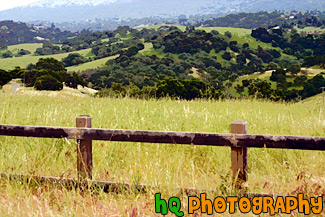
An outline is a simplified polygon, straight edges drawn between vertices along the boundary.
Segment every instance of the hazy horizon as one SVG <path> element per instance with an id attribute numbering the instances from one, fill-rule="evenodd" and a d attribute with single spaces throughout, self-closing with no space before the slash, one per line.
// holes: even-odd
<path id="1" fill-rule="evenodd" d="M 6 1 L 1 3 L 0 6 L 0 11 L 1 11 L 17 7 L 24 6 L 25 6 L 34 2 L 39 1 L 37 0 L 17 0 L 13 1 Z"/>

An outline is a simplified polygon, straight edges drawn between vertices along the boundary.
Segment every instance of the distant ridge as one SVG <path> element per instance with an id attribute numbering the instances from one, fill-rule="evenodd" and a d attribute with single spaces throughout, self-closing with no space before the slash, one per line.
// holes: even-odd
<path id="1" fill-rule="evenodd" d="M 139 18 L 155 16 L 164 17 L 174 17 L 182 14 L 186 15 L 209 14 L 225 14 L 241 12 L 271 11 L 276 10 L 290 10 L 294 9 L 299 10 L 325 10 L 325 0 L 234 0 L 175 0 L 97 0 L 93 1 L 87 0 L 48 0 L 41 3 L 40 1 L 27 6 L 0 11 L 0 20 L 11 19 L 17 21 L 33 21 L 40 20 L 57 22 L 70 21 L 93 20 L 97 18 L 102 19 L 106 19 L 119 18 L 123 19 L 132 18 Z"/>

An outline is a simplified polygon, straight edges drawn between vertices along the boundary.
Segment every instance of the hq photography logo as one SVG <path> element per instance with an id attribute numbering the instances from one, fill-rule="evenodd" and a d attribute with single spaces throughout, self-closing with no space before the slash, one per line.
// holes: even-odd
<path id="1" fill-rule="evenodd" d="M 155 193 L 155 211 L 157 214 L 166 215 L 172 212 L 176 216 L 181 217 L 187 214 L 193 214 L 197 212 L 205 213 L 209 215 L 216 214 L 221 214 L 227 212 L 230 214 L 235 214 L 236 212 L 247 213 L 251 212 L 256 215 L 265 214 L 273 215 L 281 213 L 286 214 L 290 214 L 294 211 L 298 211 L 300 213 L 305 215 L 316 214 L 320 214 L 323 210 L 323 197 L 311 197 L 309 200 L 304 198 L 304 194 L 298 194 L 297 197 L 289 196 L 284 197 L 280 196 L 275 198 L 267 196 L 260 196 L 251 198 L 243 197 L 236 197 L 232 196 L 226 197 L 217 197 L 212 200 L 208 199 L 206 193 L 200 194 L 200 197 L 192 196 L 188 196 L 188 207 L 186 211 L 181 209 L 182 206 L 181 201 L 178 197 L 172 197 L 166 200 L 161 197 L 161 193 Z"/>

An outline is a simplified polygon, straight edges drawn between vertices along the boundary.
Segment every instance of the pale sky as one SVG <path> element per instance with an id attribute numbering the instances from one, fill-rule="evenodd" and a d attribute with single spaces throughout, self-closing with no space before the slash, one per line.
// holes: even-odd
<path id="1" fill-rule="evenodd" d="M 14 7 L 27 5 L 33 2 L 35 2 L 38 0 L 0 0 L 0 11 L 3 10 L 9 9 Z"/>

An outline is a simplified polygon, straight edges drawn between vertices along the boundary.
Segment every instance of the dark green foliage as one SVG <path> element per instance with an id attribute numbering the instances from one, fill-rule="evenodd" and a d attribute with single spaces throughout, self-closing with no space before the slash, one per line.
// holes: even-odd
<path id="1" fill-rule="evenodd" d="M 274 62 L 270 62 L 267 67 L 266 70 L 275 70 L 280 67 L 275 63 Z"/>
<path id="2" fill-rule="evenodd" d="M 21 67 L 16 67 L 15 69 L 7 71 L 3 70 L 0 69 L 0 87 L 8 83 L 10 80 L 18 78 L 21 78 L 22 74 L 24 74 L 25 70 L 20 68 Z"/>
<path id="3" fill-rule="evenodd" d="M 6 51 L 1 54 L 2 58 L 12 58 L 13 56 L 12 52 L 8 50 Z"/>
<path id="4" fill-rule="evenodd" d="M 270 78 L 271 81 L 276 81 L 274 82 L 282 83 L 286 82 L 286 71 L 284 69 L 280 68 L 272 72 L 272 74 Z"/>
<path id="5" fill-rule="evenodd" d="M 0 68 L 0 87 L 1 87 L 9 82 L 12 78 L 11 74 L 8 72 L 4 70 L 1 70 Z"/>
<path id="6" fill-rule="evenodd" d="M 58 72 L 66 72 L 66 70 L 63 63 L 53 58 L 40 58 L 37 63 L 36 62 L 35 68 L 39 70 L 42 69 L 47 69 L 52 70 Z"/>
<path id="7" fill-rule="evenodd" d="M 282 12 L 277 11 L 271 12 L 243 13 L 230 14 L 226 16 L 222 17 L 215 18 L 211 20 L 204 21 L 203 23 L 199 22 L 196 26 L 201 26 L 201 25 L 213 27 L 215 26 L 244 28 L 251 29 L 261 27 L 267 27 L 271 28 L 279 26 L 285 28 L 292 28 L 297 25 L 301 28 L 305 26 L 315 26 L 319 27 L 325 24 L 324 15 L 321 18 L 322 12 L 308 12 L 303 13 L 299 13 L 295 15 L 293 19 L 288 20 L 289 15 Z"/>
<path id="8" fill-rule="evenodd" d="M 15 67 L 15 69 L 7 71 L 11 74 L 12 79 L 19 78 L 20 78 L 22 74 L 23 74 L 25 70 L 20 68 L 21 67 Z"/>
<path id="9" fill-rule="evenodd" d="M 294 31 L 292 33 L 288 33 L 286 29 L 280 29 L 268 30 L 264 28 L 260 28 L 253 30 L 251 35 L 257 39 L 262 41 L 266 43 L 271 43 L 283 49 L 283 53 L 296 56 L 298 59 L 305 58 L 305 65 L 309 65 L 313 64 L 313 58 L 306 58 L 306 57 L 311 55 L 318 56 L 325 55 L 325 34 L 320 35 L 304 34 L 299 34 Z M 266 51 L 271 54 L 275 58 L 280 57 L 280 53 L 275 50 Z"/>
<path id="10" fill-rule="evenodd" d="M 139 50 L 140 50 L 144 49 L 144 45 L 137 39 L 133 39 L 129 40 L 122 41 L 124 42 L 122 43 L 114 43 L 114 40 L 110 40 L 109 42 L 101 43 L 103 42 L 97 43 L 95 43 L 92 47 L 92 53 L 96 56 L 95 59 L 98 59 L 119 54 L 128 56 L 132 56 L 137 54 Z M 129 48 L 126 51 L 125 48 Z"/>
<path id="11" fill-rule="evenodd" d="M 243 49 L 249 48 L 249 44 L 247 43 L 245 43 L 242 45 Z"/>
<path id="12" fill-rule="evenodd" d="M 304 83 L 307 79 L 307 77 L 303 75 L 301 76 L 297 76 L 294 80 L 294 84 L 298 86 L 300 86 L 304 84 Z"/>
<path id="13" fill-rule="evenodd" d="M 35 69 L 31 70 L 26 70 L 22 76 L 23 82 L 27 87 L 31 87 L 34 86 L 36 79 L 37 70 L 33 70 Z"/>
<path id="14" fill-rule="evenodd" d="M 137 46 L 133 46 L 129 48 L 126 50 L 126 51 L 121 54 L 121 55 L 125 55 L 129 57 L 133 56 L 137 54 L 139 50 Z"/>
<path id="15" fill-rule="evenodd" d="M 189 71 L 192 66 L 184 61 L 176 61 L 172 59 L 166 58 L 159 59 L 155 56 L 133 56 L 129 57 L 125 55 L 122 55 L 114 60 L 107 61 L 107 66 L 103 69 L 99 70 L 95 73 L 91 75 L 88 79 L 94 86 L 94 88 L 100 89 L 103 88 L 110 88 L 113 82 L 118 83 L 125 85 L 132 83 L 137 86 L 141 89 L 145 86 L 154 86 L 157 81 L 167 76 L 174 76 L 178 78 L 182 77 L 186 77 L 186 73 Z"/>
<path id="16" fill-rule="evenodd" d="M 305 82 L 303 86 L 304 86 L 303 94 L 302 94 L 304 98 L 305 98 L 321 93 L 321 87 L 325 87 L 325 81 L 324 76 L 319 74 L 320 75 L 317 75 L 311 79 Z"/>
<path id="17" fill-rule="evenodd" d="M 246 56 L 242 53 L 240 53 L 240 54 L 236 56 L 236 61 L 237 63 L 242 65 L 246 64 Z"/>
<path id="18" fill-rule="evenodd" d="M 46 88 L 45 90 L 60 90 L 60 86 L 63 85 L 63 81 L 68 87 L 77 88 L 78 85 L 86 86 L 87 82 L 80 76 L 76 74 L 68 74 L 65 69 L 62 62 L 52 58 L 48 58 L 44 59 L 41 58 L 36 64 L 35 66 L 31 64 L 29 65 L 28 69 L 23 72 L 20 76 L 25 84 L 25 85 L 30 87 L 33 86 L 37 89 L 41 89 Z M 57 85 L 58 81 L 61 85 Z M 55 78 L 56 82 L 53 81 Z M 53 88 L 52 86 L 53 83 Z"/>
<path id="19" fill-rule="evenodd" d="M 263 60 L 264 63 L 270 63 L 273 59 L 272 55 L 268 52 L 264 50 L 258 53 L 258 57 Z"/>
<path id="20" fill-rule="evenodd" d="M 78 53 L 72 53 L 70 54 L 66 57 L 62 59 L 62 61 L 65 67 L 66 67 L 82 64 L 88 62 L 89 62 L 89 60 Z"/>
<path id="21" fill-rule="evenodd" d="M 233 51 L 237 53 L 239 52 L 239 47 L 238 49 L 237 41 L 230 41 L 229 44 L 229 48 Z"/>
<path id="22" fill-rule="evenodd" d="M 182 32 L 178 29 L 168 33 L 165 37 L 163 34 L 154 41 L 153 42 L 155 49 L 164 48 L 164 52 L 177 53 L 177 54 L 184 53 L 189 53 L 193 54 L 198 52 L 202 50 L 208 53 L 213 49 L 214 49 L 218 52 L 227 48 L 228 44 L 225 37 L 221 36 L 220 34 L 216 35 L 212 34 L 213 33 L 208 33 L 202 30 L 192 30 L 188 32 Z"/>
<path id="23" fill-rule="evenodd" d="M 44 75 L 48 75 L 56 79 L 60 82 L 62 83 L 65 79 L 65 73 L 61 72 L 59 72 L 49 69 L 40 69 L 38 70 L 37 70 L 35 75 L 34 78 L 35 76 L 35 81 L 40 77 Z"/>
<path id="24" fill-rule="evenodd" d="M 158 81 L 156 86 L 157 88 L 157 96 L 160 97 L 168 97 L 166 96 L 174 97 L 184 96 L 186 90 L 183 84 L 176 79 L 171 77 L 168 77 L 161 81 Z"/>
<path id="25" fill-rule="evenodd" d="M 215 89 L 210 85 L 200 80 L 193 78 L 191 80 L 187 80 L 179 81 L 178 80 L 171 77 L 168 77 L 163 80 L 157 82 L 156 89 L 156 96 L 159 97 L 168 97 L 166 96 L 190 100 L 197 98 L 217 98 L 219 97 L 219 93 L 217 93 Z"/>
<path id="26" fill-rule="evenodd" d="M 45 41 L 43 44 L 42 48 L 37 48 L 35 52 L 36 54 L 41 55 L 51 55 L 60 53 L 60 47 L 56 45 L 54 45 L 50 42 L 49 41 Z"/>
<path id="27" fill-rule="evenodd" d="M 78 85 L 80 85 L 84 87 L 87 86 L 87 82 L 80 76 L 75 73 L 71 74 L 73 75 L 67 74 L 65 74 L 64 77 L 64 82 L 66 86 L 77 89 Z"/>
<path id="28" fill-rule="evenodd" d="M 226 30 L 225 35 L 226 37 L 231 38 L 232 36 L 231 32 L 227 31 Z"/>
<path id="29" fill-rule="evenodd" d="M 235 86 L 235 88 L 238 93 L 242 93 L 244 90 L 244 86 L 242 86 L 238 84 Z"/>
<path id="30" fill-rule="evenodd" d="M 298 64 L 291 64 L 288 69 L 288 71 L 292 73 L 293 74 L 298 74 L 301 70 L 301 66 Z"/>
<path id="31" fill-rule="evenodd" d="M 63 89 L 63 85 L 62 82 L 58 81 L 57 79 L 50 75 L 43 75 L 39 77 L 38 77 L 36 81 L 34 86 L 36 90 L 61 90 Z"/>
<path id="32" fill-rule="evenodd" d="M 63 42 L 67 37 L 76 36 L 78 33 L 72 33 L 69 31 L 62 31 L 53 25 L 50 27 L 38 28 L 33 25 L 29 27 L 27 24 L 20 22 L 15 22 L 11 20 L 0 21 L 0 29 L 6 29 L 6 31 L 0 31 L 0 44 L 11 45 L 19 44 L 24 43 L 29 43 L 40 42 L 34 37 L 41 37 L 50 40 L 55 43 Z"/>
<path id="33" fill-rule="evenodd" d="M 259 27 L 259 28 L 252 30 L 251 36 L 255 38 L 259 39 L 263 42 L 268 43 L 270 43 L 272 40 L 267 30 L 264 28 Z"/>
<path id="34" fill-rule="evenodd" d="M 267 52 L 268 50 L 269 54 L 273 56 L 273 58 L 277 58 L 281 57 L 281 53 L 278 51 L 274 49 L 268 49 Z"/>
<path id="35" fill-rule="evenodd" d="M 257 80 L 253 82 L 248 86 L 248 89 L 249 95 L 254 96 L 258 98 L 271 98 L 273 92 L 271 88 L 271 84 L 269 82 L 262 80 Z"/>
<path id="36" fill-rule="evenodd" d="M 62 49 L 66 52 L 76 51 L 78 50 L 90 48 L 95 47 L 98 45 L 104 44 L 106 43 L 101 43 L 101 40 L 109 38 L 109 44 L 113 43 L 117 41 L 114 37 L 116 33 L 114 33 L 110 31 L 97 32 L 93 32 L 85 30 L 82 30 L 77 37 L 75 37 L 64 40 L 62 44 L 63 44 Z"/>
<path id="37" fill-rule="evenodd" d="M 317 56 L 312 56 L 314 55 L 307 57 L 305 57 L 303 65 L 304 66 L 311 67 L 309 66 L 319 65 L 323 68 L 325 68 L 325 55 Z"/>
<path id="38" fill-rule="evenodd" d="M 232 59 L 231 53 L 226 51 L 222 54 L 222 58 L 229 61 Z"/>
<path id="39" fill-rule="evenodd" d="M 206 26 L 216 26 L 229 27 L 246 28 L 253 29 L 251 28 L 256 28 L 262 26 L 267 26 L 276 23 L 280 24 L 283 23 L 283 19 L 281 17 L 281 13 L 274 12 L 270 13 L 266 12 L 260 12 L 256 13 L 242 13 L 232 14 L 222 17 L 215 18 L 212 20 L 205 21 L 203 24 Z"/>
<path id="40" fill-rule="evenodd" d="M 21 49 L 20 49 L 17 54 L 16 57 L 18 57 L 26 55 L 31 54 L 31 52 L 27 50 Z"/>
<path id="41" fill-rule="evenodd" d="M 243 87 L 248 87 L 251 81 L 251 80 L 244 79 L 246 80 L 242 80 Z"/>

